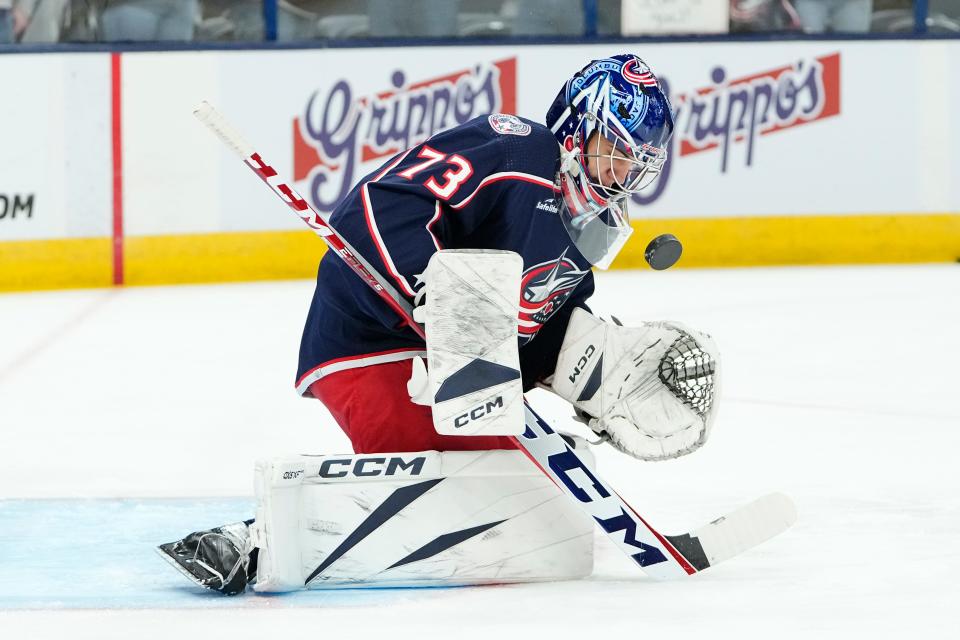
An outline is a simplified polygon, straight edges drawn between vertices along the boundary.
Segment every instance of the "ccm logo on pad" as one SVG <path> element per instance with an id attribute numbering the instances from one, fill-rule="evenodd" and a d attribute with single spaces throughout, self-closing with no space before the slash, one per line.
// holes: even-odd
<path id="1" fill-rule="evenodd" d="M 578 361 L 576 366 L 574 368 L 573 373 L 569 377 L 570 382 L 576 384 L 576 379 L 583 371 L 596 350 L 594 345 L 589 345 Z"/>
<path id="2" fill-rule="evenodd" d="M 485 404 L 475 407 L 468 412 L 457 417 L 454 422 L 455 428 L 461 428 L 465 426 L 471 421 L 476 420 L 488 414 L 492 413 L 494 409 L 500 408 L 504 407 L 502 396 L 497 396 L 494 400 L 486 402 Z"/>
<path id="3" fill-rule="evenodd" d="M 340 478 L 349 476 L 360 477 L 366 477 L 404 475 L 416 476 L 422 472 L 426 457 L 420 456 L 407 461 L 399 457 L 386 458 L 382 457 L 331 459 L 324 460 L 320 466 L 318 476 L 322 478 Z"/>

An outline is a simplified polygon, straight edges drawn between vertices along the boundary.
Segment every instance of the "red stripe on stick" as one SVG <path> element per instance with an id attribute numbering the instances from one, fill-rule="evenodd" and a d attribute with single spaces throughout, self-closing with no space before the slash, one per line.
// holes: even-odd
<path id="1" fill-rule="evenodd" d="M 114 51 L 111 55 L 111 113 L 112 135 L 113 202 L 112 248 L 113 260 L 113 285 L 124 285 L 123 223 L 122 170 L 121 86 L 121 54 Z"/>
<path id="2" fill-rule="evenodd" d="M 669 552 L 688 575 L 694 575 L 697 571 L 683 555 L 662 535 L 648 524 L 631 505 L 629 505 L 618 493 L 617 496 L 624 505 L 626 505 L 643 524 L 661 543 L 664 548 Z"/>

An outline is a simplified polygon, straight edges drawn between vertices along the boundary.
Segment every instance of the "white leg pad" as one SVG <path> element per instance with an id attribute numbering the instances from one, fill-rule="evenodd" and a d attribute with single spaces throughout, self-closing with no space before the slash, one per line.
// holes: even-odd
<path id="1" fill-rule="evenodd" d="M 251 535 L 259 551 L 256 592 L 280 592 L 311 588 L 399 586 L 448 586 L 576 579 L 592 573 L 594 523 L 519 451 L 429 452 L 332 456 L 299 456 L 257 462 L 256 471 L 257 512 Z"/>

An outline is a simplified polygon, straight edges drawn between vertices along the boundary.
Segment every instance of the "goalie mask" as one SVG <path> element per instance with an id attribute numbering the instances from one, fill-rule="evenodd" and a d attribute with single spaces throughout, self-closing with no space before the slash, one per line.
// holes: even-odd
<path id="1" fill-rule="evenodd" d="M 561 218 L 579 252 L 595 266 L 606 270 L 632 232 L 627 213 L 626 199 L 650 184 L 659 175 L 666 160 L 666 146 L 674 127 L 670 104 L 649 67 L 635 55 L 625 54 L 593 61 L 566 83 L 548 110 L 546 122 L 561 146 L 561 163 L 559 177 L 563 203 Z"/>

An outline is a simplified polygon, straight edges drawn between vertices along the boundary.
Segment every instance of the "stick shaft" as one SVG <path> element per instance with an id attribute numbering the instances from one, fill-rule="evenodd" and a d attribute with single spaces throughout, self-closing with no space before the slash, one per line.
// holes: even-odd
<path id="1" fill-rule="evenodd" d="M 375 268 L 340 235 L 329 223 L 327 218 L 310 205 L 274 168 L 266 163 L 261 156 L 224 117 L 205 101 L 194 109 L 194 115 L 236 153 L 253 172 L 309 227 L 369 286 L 421 337 L 425 339 L 425 329 L 412 318 L 413 307 L 393 286 L 380 277 Z"/>

